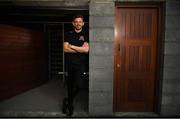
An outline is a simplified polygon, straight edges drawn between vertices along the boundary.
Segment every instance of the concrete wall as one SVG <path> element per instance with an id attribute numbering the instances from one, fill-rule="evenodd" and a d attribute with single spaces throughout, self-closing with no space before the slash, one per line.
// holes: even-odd
<path id="1" fill-rule="evenodd" d="M 112 111 L 113 103 L 112 105 L 113 97 L 113 66 L 114 58 L 113 60 L 114 52 L 114 12 L 114 2 L 104 1 L 91 0 L 90 5 L 90 52 L 89 59 L 90 63 L 89 76 L 89 114 L 93 116 L 108 116 L 112 115 Z"/>
<path id="2" fill-rule="evenodd" d="M 180 1 L 178 0 L 169 0 L 166 2 L 165 23 L 165 28 L 164 55 L 164 64 L 163 71 L 162 96 L 161 115 L 164 116 L 179 116 L 180 114 L 180 69 Z"/>

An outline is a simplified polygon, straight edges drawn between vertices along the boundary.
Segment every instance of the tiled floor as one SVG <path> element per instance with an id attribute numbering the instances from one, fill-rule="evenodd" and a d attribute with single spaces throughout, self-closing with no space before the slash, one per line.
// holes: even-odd
<path id="1" fill-rule="evenodd" d="M 61 109 L 62 105 L 62 101 L 66 94 L 66 90 L 61 80 L 53 80 L 41 86 L 34 89 L 28 91 L 22 94 L 16 96 L 0 103 L 0 117 L 64 117 L 67 115 L 62 114 Z M 79 117 L 86 117 L 88 114 L 88 96 L 88 92 L 84 90 L 76 97 L 74 104 L 75 109 L 74 110 L 74 115 L 72 116 Z"/>

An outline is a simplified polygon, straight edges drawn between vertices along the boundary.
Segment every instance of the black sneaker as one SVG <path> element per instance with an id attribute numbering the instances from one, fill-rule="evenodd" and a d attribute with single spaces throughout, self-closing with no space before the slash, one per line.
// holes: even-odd
<path id="1" fill-rule="evenodd" d="M 73 112 L 74 108 L 72 104 L 68 104 L 68 99 L 66 98 L 64 98 L 63 103 L 62 110 L 63 114 L 66 114 L 68 116 L 72 116 L 73 114 Z"/>
<path id="2" fill-rule="evenodd" d="M 73 105 L 68 105 L 66 109 L 66 112 L 67 116 L 72 116 L 73 114 L 74 109 Z"/>

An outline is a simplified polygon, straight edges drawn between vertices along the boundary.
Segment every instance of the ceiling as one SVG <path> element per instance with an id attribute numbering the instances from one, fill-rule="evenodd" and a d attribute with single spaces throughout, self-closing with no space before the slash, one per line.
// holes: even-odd
<path id="1" fill-rule="evenodd" d="M 25 3 L 19 2 L 21 3 L 9 2 L 0 2 L 0 23 L 11 22 L 52 22 L 71 22 L 74 15 L 77 14 L 81 14 L 84 16 L 85 20 L 85 22 L 88 22 L 89 20 L 89 14 L 88 5 L 84 3 L 78 6 L 77 2 L 75 6 L 75 4 L 67 5 L 67 3 L 60 4 L 60 0 L 55 6 L 55 2 L 45 1 L 47 2 L 34 2 L 30 1 L 28 2 L 23 2 Z"/>

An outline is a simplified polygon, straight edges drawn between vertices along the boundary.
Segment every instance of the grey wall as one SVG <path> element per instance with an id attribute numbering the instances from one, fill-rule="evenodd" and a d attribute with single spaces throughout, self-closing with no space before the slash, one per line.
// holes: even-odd
<path id="1" fill-rule="evenodd" d="M 113 67 L 114 45 L 114 2 L 105 1 L 91 0 L 90 3 L 90 49 L 89 62 L 90 66 L 89 73 L 89 114 L 93 116 L 108 116 L 112 115 L 112 110 L 113 104 L 112 105 L 113 98 L 112 100 L 113 94 Z"/>
<path id="2" fill-rule="evenodd" d="M 164 51 L 164 58 L 163 77 L 163 83 L 162 88 L 163 86 L 162 92 L 161 115 L 164 116 L 179 116 L 180 114 L 180 69 L 180 1 L 178 0 L 169 0 L 166 2 L 165 23 L 165 37 L 164 46 L 165 44 Z"/>

